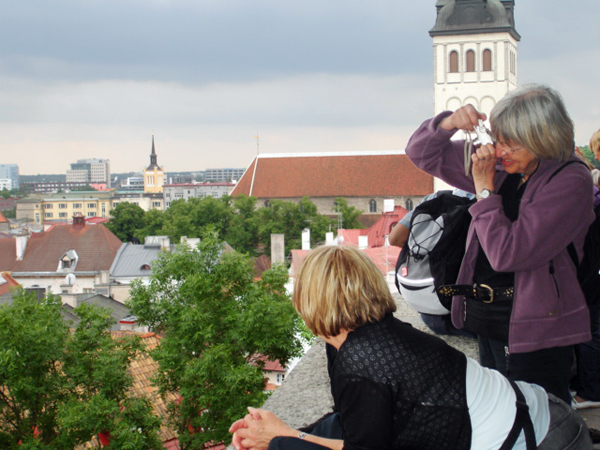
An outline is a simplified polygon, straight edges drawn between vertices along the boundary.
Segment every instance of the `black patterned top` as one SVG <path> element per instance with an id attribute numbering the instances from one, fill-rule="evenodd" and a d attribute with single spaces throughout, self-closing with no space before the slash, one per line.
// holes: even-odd
<path id="1" fill-rule="evenodd" d="M 329 345 L 327 351 L 332 393 L 344 433 L 344 449 L 417 449 L 421 450 L 470 449 L 471 427 L 466 398 L 466 356 L 437 337 L 424 333 L 390 315 L 383 320 L 365 325 L 350 333 L 338 351 Z"/>

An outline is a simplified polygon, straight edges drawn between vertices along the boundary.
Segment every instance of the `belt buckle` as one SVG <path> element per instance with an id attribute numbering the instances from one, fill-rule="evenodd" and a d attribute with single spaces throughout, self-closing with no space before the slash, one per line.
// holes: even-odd
<path id="1" fill-rule="evenodd" d="M 494 299 L 494 290 L 490 286 L 483 284 L 477 285 L 482 288 L 487 289 L 489 293 L 490 299 L 486 301 L 482 300 L 483 303 L 493 303 Z"/>

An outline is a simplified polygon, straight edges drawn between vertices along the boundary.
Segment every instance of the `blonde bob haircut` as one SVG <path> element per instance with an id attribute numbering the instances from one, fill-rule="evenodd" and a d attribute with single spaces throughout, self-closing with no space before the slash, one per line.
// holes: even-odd
<path id="1" fill-rule="evenodd" d="M 596 158 L 596 159 L 600 159 L 595 155 L 600 155 L 600 130 L 597 130 L 592 136 L 590 140 L 590 148 Z"/>
<path id="2" fill-rule="evenodd" d="M 385 315 L 396 310 L 396 304 L 380 271 L 372 261 L 362 252 L 356 248 L 345 246 L 320 246 L 310 252 L 302 264 L 296 278 L 292 300 L 294 306 L 308 327 L 314 334 L 325 337 L 337 336 L 341 330 L 351 331 L 367 323 L 383 319 Z"/>
<path id="3" fill-rule="evenodd" d="M 490 115 L 490 122 L 492 133 L 496 141 L 501 141 L 524 147 L 537 158 L 562 161 L 566 161 L 574 151 L 574 125 L 558 92 L 547 86 L 536 84 L 529 84 L 510 92 L 501 99 L 493 108 Z"/>

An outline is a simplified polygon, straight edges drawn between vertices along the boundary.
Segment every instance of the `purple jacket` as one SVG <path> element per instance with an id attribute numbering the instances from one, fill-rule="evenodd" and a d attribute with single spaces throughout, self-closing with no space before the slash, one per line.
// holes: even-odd
<path id="1" fill-rule="evenodd" d="M 509 350 L 513 353 L 524 353 L 546 348 L 576 344 L 591 340 L 589 312 L 576 277 L 576 270 L 566 248 L 572 241 L 581 256 L 585 234 L 594 217 L 592 179 L 589 171 L 583 164 L 570 164 L 548 181 L 550 176 L 564 163 L 552 160 L 541 160 L 538 169 L 530 178 L 520 204 L 518 220 L 511 222 L 504 214 L 501 196 L 495 196 L 479 201 L 470 208 L 472 219 L 467 239 L 466 251 L 457 280 L 457 284 L 472 284 L 479 245 L 483 248 L 494 271 L 515 272 L 514 301 L 509 330 Z M 465 177 L 463 162 L 463 141 L 450 141 L 451 136 L 456 132 L 439 129 L 436 125 L 451 112 L 445 112 L 423 123 L 411 138 L 405 152 L 416 166 L 458 188 L 474 192 L 472 176 Z M 464 300 L 458 296 L 453 299 L 452 319 L 456 327 L 463 328 Z M 494 182 L 497 191 L 507 174 L 499 165 Z"/>

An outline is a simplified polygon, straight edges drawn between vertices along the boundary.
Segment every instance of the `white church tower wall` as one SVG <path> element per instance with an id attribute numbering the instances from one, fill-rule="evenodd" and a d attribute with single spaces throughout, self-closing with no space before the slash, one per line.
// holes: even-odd
<path id="1" fill-rule="evenodd" d="M 434 114 L 449 110 L 453 110 L 470 103 L 489 117 L 490 112 L 499 99 L 517 87 L 518 81 L 518 50 L 517 45 L 520 39 L 514 24 L 514 0 L 438 0 L 436 4 L 437 14 L 435 26 L 429 32 L 433 39 L 434 101 Z M 434 179 L 434 190 L 449 188 L 442 180 Z M 457 133 L 457 138 L 462 138 L 461 133 Z"/>

